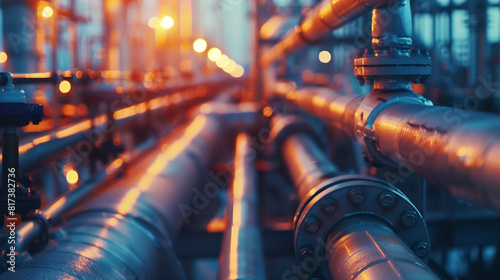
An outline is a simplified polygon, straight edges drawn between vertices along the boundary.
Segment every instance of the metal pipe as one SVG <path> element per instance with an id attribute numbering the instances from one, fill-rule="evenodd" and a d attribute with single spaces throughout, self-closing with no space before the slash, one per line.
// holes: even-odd
<path id="1" fill-rule="evenodd" d="M 285 98 L 328 123 L 343 129 L 352 138 L 358 138 L 358 141 L 373 143 L 374 147 L 373 152 L 407 167 L 409 170 L 399 170 L 399 174 L 391 174 L 394 182 L 403 182 L 413 171 L 447 190 L 457 197 L 484 207 L 500 210 L 500 172 L 500 121 L 498 116 L 455 108 L 409 104 L 405 100 L 388 102 L 389 98 L 370 116 L 364 116 L 365 120 L 369 119 L 373 128 L 369 132 L 360 130 L 356 123 L 356 111 L 367 106 L 362 104 L 364 96 L 355 95 L 345 96 L 326 89 L 308 89 L 294 90 L 282 85 L 277 87 L 278 95 Z"/>
<path id="2" fill-rule="evenodd" d="M 412 251 L 399 237 L 390 227 L 381 220 L 372 216 L 368 216 L 358 215 L 347 218 L 338 224 L 332 231 L 327 240 L 326 249 L 328 253 L 327 263 L 330 277 L 336 280 L 367 279 L 439 279 Z"/>
<path id="3" fill-rule="evenodd" d="M 228 192 L 227 216 L 229 217 L 227 228 L 224 234 L 220 256 L 218 276 L 218 280 L 239 279 L 265 279 L 264 255 L 262 245 L 262 240 L 259 226 L 258 209 L 257 176 L 254 164 L 255 152 L 252 148 L 251 141 L 246 133 L 241 133 L 237 136 L 234 163 L 235 172 L 232 185 Z"/>
<path id="4" fill-rule="evenodd" d="M 187 279 L 173 249 L 172 241 L 186 217 L 182 207 L 192 203 L 195 211 L 198 187 L 206 180 L 207 169 L 220 147 L 220 137 L 228 134 L 221 117 L 198 115 L 188 126 L 181 137 L 159 146 L 128 171 L 130 175 L 109 186 L 107 190 L 98 194 L 65 219 L 66 223 L 60 228 L 65 232 L 65 236 L 54 239 L 51 247 L 36 255 L 31 260 L 16 268 L 16 273 L 0 275 L 0 279 L 25 279 L 34 274 L 52 279 L 69 278 L 102 278 L 125 279 L 129 277 L 140 279 L 163 279 L 166 273 L 174 279 Z"/>
<path id="5" fill-rule="evenodd" d="M 17 127 L 4 127 L 2 137 L 2 156 L 4 160 L 5 164 L 1 167 L 2 175 L 2 183 L 1 187 L 7 189 L 10 181 L 12 186 L 16 186 L 16 182 L 18 182 L 19 178 L 19 154 L 18 152 L 19 142 L 17 130 Z"/>
<path id="6" fill-rule="evenodd" d="M 364 96 L 360 95 L 342 95 L 328 88 L 311 88 L 295 89 L 294 84 L 281 82 L 277 84 L 274 91 L 275 95 L 296 105 L 310 114 L 319 117 L 329 125 L 341 129 L 352 138 L 355 138 L 354 128 L 355 112 L 363 100 Z"/>
<path id="7" fill-rule="evenodd" d="M 317 186 L 320 181 L 340 175 L 340 172 L 337 167 L 333 164 L 324 151 L 321 150 L 316 142 L 311 136 L 303 133 L 289 135 L 284 141 L 281 149 L 281 153 L 290 175 L 296 187 L 299 199 L 302 200 L 313 188 Z"/>
<path id="8" fill-rule="evenodd" d="M 61 216 L 65 214 L 75 207 L 93 192 L 100 187 L 114 179 L 126 169 L 127 165 L 136 161 L 144 154 L 153 148 L 157 142 L 151 139 L 139 145 L 131 151 L 124 154 L 109 164 L 103 169 L 96 174 L 89 180 L 74 190 L 69 192 L 61 197 L 55 202 L 40 209 L 37 214 L 40 218 L 45 219 L 47 224 L 44 226 L 45 221 L 37 219 L 27 221 L 21 224 L 17 230 L 16 235 L 17 240 L 15 246 L 17 252 L 23 252 L 33 242 L 40 237 L 45 227 L 48 227 L 59 222 Z"/>
<path id="9" fill-rule="evenodd" d="M 107 116 L 104 114 L 91 119 L 83 120 L 71 125 L 66 126 L 44 134 L 29 138 L 20 141 L 19 155 L 20 173 L 27 172 L 54 158 L 67 151 L 73 151 L 72 147 L 81 143 L 85 150 L 97 140 L 101 138 L 103 133 L 107 131 Z M 118 110 L 114 112 L 115 124 L 119 127 L 126 126 L 145 115 L 150 111 L 154 111 L 158 110 L 169 111 L 185 110 L 192 105 L 205 101 L 212 96 L 208 91 L 215 89 L 220 89 L 220 86 L 226 86 L 225 81 L 219 82 L 211 82 L 202 96 L 196 92 L 188 94 L 176 94 L 176 90 L 172 92 L 164 90 L 154 95 L 160 96 L 150 100 Z M 195 89 L 201 85 L 194 85 L 191 87 L 185 87 L 181 90 Z M 171 95 L 161 96 L 169 93 Z"/>
<path id="10" fill-rule="evenodd" d="M 397 4 L 401 1 L 381 0 L 325 0 L 319 4 L 307 14 L 301 23 L 293 29 L 289 31 L 281 41 L 263 55 L 260 61 L 262 65 L 268 65 L 273 62 L 278 58 L 286 54 L 296 50 L 308 44 L 316 42 L 322 37 L 337 28 L 377 7 L 384 6 L 392 2 Z"/>
<path id="11" fill-rule="evenodd" d="M 294 132 L 289 128 L 290 133 L 283 142 L 281 153 L 298 194 L 298 198 L 302 201 L 294 220 L 295 244 L 302 267 L 309 273 L 309 279 L 325 272 L 318 272 L 324 260 L 331 279 L 341 280 L 356 279 L 438 279 L 419 257 L 427 256 L 428 244 L 423 242 L 414 246 L 426 246 L 420 253 L 415 247 L 415 255 L 387 223 L 387 218 L 378 218 L 378 204 L 363 203 L 370 196 L 369 180 L 354 176 L 349 179 L 345 176 L 338 177 L 340 184 L 335 183 L 334 178 L 341 174 L 311 136 L 303 132 Z M 382 212 L 387 216 L 391 216 L 389 208 L 396 213 L 402 211 L 393 206 L 399 194 L 399 206 L 404 205 L 404 194 L 389 191 L 390 187 L 384 190 L 374 191 L 387 208 Z M 348 180 L 358 180 L 351 191 L 342 191 L 349 186 Z M 350 210 L 349 202 L 344 205 L 345 201 L 354 201 L 355 207 Z M 380 193 L 387 195 L 387 202 L 381 199 Z M 302 237 L 310 238 L 313 242 L 303 242 Z M 330 195 L 326 195 L 326 199 L 322 199 L 322 193 L 329 192 L 330 189 Z M 337 223 L 328 224 L 329 221 L 341 220 Z M 324 254 L 316 253 L 324 248 Z M 322 236 L 320 232 L 328 233 Z M 326 241 L 323 245 L 317 244 Z M 314 234 L 320 235 L 310 237 Z"/>

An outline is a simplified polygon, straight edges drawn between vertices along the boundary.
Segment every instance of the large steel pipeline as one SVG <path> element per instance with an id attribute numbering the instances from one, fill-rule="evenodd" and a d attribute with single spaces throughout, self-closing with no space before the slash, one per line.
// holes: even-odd
<path id="1" fill-rule="evenodd" d="M 268 65 L 276 60 L 280 57 L 286 54 L 296 50 L 304 46 L 315 42 L 333 30 L 366 13 L 377 7 L 391 4 L 396 5 L 403 1 L 383 0 L 325 0 L 319 4 L 307 14 L 301 23 L 292 30 L 290 30 L 280 42 L 262 55 L 260 62 L 263 65 Z"/>
<path id="2" fill-rule="evenodd" d="M 359 216 L 348 218 L 341 222 L 333 229 L 332 233 L 328 238 L 327 245 L 329 274 L 331 278 L 336 280 L 377 279 L 386 280 L 395 279 L 408 279 L 417 280 L 430 279 L 437 280 L 438 278 L 430 270 L 411 250 L 399 237 L 390 226 L 384 223 L 379 219 L 372 216 Z"/>
<path id="3" fill-rule="evenodd" d="M 173 250 L 172 241 L 186 217 L 179 206 L 190 203 L 197 188 L 207 179 L 208 167 L 220 148 L 220 137 L 229 133 L 221 115 L 211 114 L 197 116 L 177 140 L 168 142 L 155 149 L 128 171 L 128 175 L 112 184 L 105 192 L 99 193 L 70 215 L 60 229 L 65 235 L 52 240 L 48 249 L 32 257 L 33 259 L 16 268 L 16 273 L 1 274 L 0 279 L 26 279 L 35 276 L 50 279 L 79 279 L 83 278 L 102 279 L 126 279 L 130 277 L 140 279 L 163 279 L 167 276 L 176 279 L 186 279 Z M 240 127 L 248 125 L 243 123 Z"/>
<path id="4" fill-rule="evenodd" d="M 337 176 L 341 174 L 337 167 L 332 163 L 325 152 L 321 150 L 319 146 L 314 141 L 311 136 L 303 133 L 299 133 L 288 136 L 284 141 L 282 146 L 281 153 L 290 175 L 297 189 L 297 193 L 300 200 L 304 199 L 311 190 L 312 190 L 323 180 Z"/>
<path id="5" fill-rule="evenodd" d="M 15 247 L 17 252 L 21 252 L 27 249 L 30 244 L 40 237 L 44 230 L 48 230 L 53 225 L 59 222 L 60 218 L 74 208 L 93 192 L 100 187 L 116 178 L 119 174 L 123 173 L 128 165 L 136 161 L 155 146 L 156 142 L 153 138 L 138 145 L 131 151 L 127 152 L 109 164 L 76 189 L 69 192 L 58 199 L 53 203 L 38 210 L 36 214 L 37 219 L 32 219 L 21 224 L 17 230 Z"/>
<path id="6" fill-rule="evenodd" d="M 352 138 L 357 138 L 361 145 L 371 145 L 371 157 L 385 158 L 408 167 L 392 177 L 395 182 L 403 182 L 413 171 L 451 192 L 454 196 L 484 207 L 500 210 L 500 147 L 500 118 L 495 115 L 461 109 L 410 103 L 408 99 L 393 97 L 390 93 L 384 98 L 367 97 L 356 95 L 342 95 L 327 89 L 306 88 L 295 90 L 288 85 L 282 84 L 275 88 L 278 95 L 294 103 L 309 113 L 323 119 L 326 123 L 334 125 L 342 129 Z M 372 113 L 363 115 L 358 112 L 368 109 L 373 109 Z M 371 126 L 368 130 L 363 125 L 363 121 Z M 364 120 L 359 122 L 355 121 L 360 117 Z"/>
<path id="7" fill-rule="evenodd" d="M 396 230 L 402 235 L 408 235 L 408 232 L 401 231 L 394 219 L 386 218 L 380 215 L 382 213 L 388 216 L 400 211 L 395 205 L 398 199 L 400 206 L 406 202 L 405 196 L 392 186 L 367 187 L 375 181 L 357 176 L 342 176 L 330 181 L 333 172 L 339 174 L 336 167 L 321 150 L 314 138 L 303 132 L 292 132 L 287 135 L 283 142 L 281 154 L 302 202 L 294 221 L 296 245 L 301 244 L 296 250 L 299 254 L 299 258 L 303 263 L 302 268 L 309 273 L 315 273 L 310 267 L 323 267 L 320 263 L 324 260 L 331 279 L 339 280 L 360 279 L 438 279 L 418 256 L 419 244 L 415 245 L 414 253 L 402 239 Z M 370 204 L 371 191 L 380 196 L 380 203 Z M 320 254 L 320 244 L 312 245 L 322 238 L 326 239 L 324 245 L 324 252 Z M 324 236 L 313 236 L 320 232 L 325 232 Z M 379 213 L 378 209 L 381 205 L 384 210 Z M 354 187 L 346 192 L 342 190 Z M 328 225 L 329 221 L 338 221 Z M 304 243 L 303 239 L 311 239 Z M 361 206 L 369 208 L 363 210 Z M 284 121 L 279 119 L 275 122 Z M 308 276 L 319 276 L 316 274 Z"/>
<path id="8" fill-rule="evenodd" d="M 62 127 L 44 134 L 26 138 L 20 141 L 19 156 L 19 160 L 20 172 L 28 172 L 39 166 L 43 163 L 51 160 L 63 153 L 70 151 L 75 151 L 72 147 L 81 143 L 84 149 L 91 145 L 97 140 L 101 139 L 108 129 L 108 118 L 106 114 L 102 114 L 92 119 L 86 119 L 70 125 Z M 207 92 L 201 94 L 194 92 L 181 94 L 181 92 L 160 91 L 163 94 L 170 93 L 165 96 L 158 97 L 120 109 L 113 113 L 115 121 L 114 124 L 119 128 L 130 124 L 149 113 L 159 110 L 170 111 L 185 110 L 195 104 L 203 102 L 213 96 Z M 214 82 L 213 85 L 224 85 L 226 81 L 221 81 L 220 84 Z M 192 90 L 201 85 L 193 85 Z M 183 90 L 189 89 L 189 87 L 180 89 Z"/>
<path id="9" fill-rule="evenodd" d="M 226 230 L 224 233 L 220 257 L 218 276 L 218 280 L 255 279 L 266 279 L 265 274 L 264 257 L 258 215 L 259 215 L 257 182 L 255 166 L 255 152 L 252 148 L 248 134 L 242 133 L 237 136 L 234 163 L 235 172 L 231 188 L 228 191 L 227 216 L 229 219 Z"/>

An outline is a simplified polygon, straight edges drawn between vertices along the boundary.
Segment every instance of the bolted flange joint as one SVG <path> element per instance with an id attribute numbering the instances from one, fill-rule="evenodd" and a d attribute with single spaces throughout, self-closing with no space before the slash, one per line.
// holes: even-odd
<path id="1" fill-rule="evenodd" d="M 371 49 L 366 49 L 363 54 L 354 59 L 354 73 L 358 80 L 362 83 L 372 84 L 375 79 L 389 77 L 393 80 L 404 82 L 409 80 L 415 83 L 423 83 L 427 82 L 431 74 L 431 59 L 427 50 L 412 49 L 410 52 L 404 50 L 393 48 L 388 48 L 387 50 L 375 52 Z"/>
<path id="2" fill-rule="evenodd" d="M 430 244 L 426 224 L 416 208 L 400 190 L 384 181 L 370 177 L 357 175 L 345 175 L 321 182 L 303 199 L 296 213 L 294 220 L 294 238 L 295 252 L 299 263 L 307 252 L 322 252 L 321 257 L 317 259 L 319 268 L 327 266 L 321 260 L 328 258 L 324 243 L 339 224 L 348 217 L 363 216 L 369 215 L 378 219 L 383 223 L 390 226 L 406 245 L 413 250 L 415 254 L 424 261 L 428 260 Z M 328 279 L 327 269 L 318 269 L 313 276 Z"/>

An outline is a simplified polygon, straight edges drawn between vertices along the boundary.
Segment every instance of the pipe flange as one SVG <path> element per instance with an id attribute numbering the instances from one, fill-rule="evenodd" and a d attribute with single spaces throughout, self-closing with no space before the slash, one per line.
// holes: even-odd
<path id="1" fill-rule="evenodd" d="M 371 49 L 366 49 L 362 56 L 354 59 L 354 73 L 360 82 L 371 84 L 373 80 L 379 77 L 404 77 L 409 79 L 414 83 L 426 83 L 431 73 L 431 59 L 428 52 L 425 50 L 412 49 L 411 54 L 409 51 L 395 48 L 391 48 L 387 50 L 378 51 L 375 55 Z"/>
<path id="2" fill-rule="evenodd" d="M 400 164 L 395 162 L 379 152 L 376 146 L 376 142 L 375 131 L 373 125 L 375 120 L 382 111 L 393 104 L 397 103 L 414 104 L 429 106 L 433 106 L 432 102 L 417 94 L 411 91 L 385 91 L 375 90 L 364 98 L 362 102 L 358 107 L 355 113 L 355 133 L 357 142 L 361 145 L 364 155 L 369 161 L 379 163 L 389 167 L 396 168 L 400 166 Z"/>
<path id="3" fill-rule="evenodd" d="M 352 175 L 346 175 L 324 181 L 311 191 L 309 195 L 302 200 L 294 219 L 294 239 L 295 251 L 298 261 L 301 261 L 302 252 L 308 249 L 316 255 L 319 267 L 316 271 L 318 277 L 328 278 L 326 264 L 325 242 L 332 229 L 345 218 L 357 215 L 372 215 L 386 222 L 409 248 L 413 250 L 418 257 L 427 262 L 429 258 L 428 252 L 430 247 L 429 237 L 425 222 L 417 209 L 401 191 L 384 181 L 366 176 Z"/>
<path id="4" fill-rule="evenodd" d="M 288 116 L 277 115 L 272 119 L 271 130 L 269 135 L 270 149 L 270 153 L 275 155 L 280 154 L 280 148 L 287 137 L 293 134 L 300 133 L 304 133 L 312 137 L 318 145 L 326 150 L 327 146 L 326 142 L 311 126 L 305 119 L 299 116 L 295 115 L 286 115 Z"/>

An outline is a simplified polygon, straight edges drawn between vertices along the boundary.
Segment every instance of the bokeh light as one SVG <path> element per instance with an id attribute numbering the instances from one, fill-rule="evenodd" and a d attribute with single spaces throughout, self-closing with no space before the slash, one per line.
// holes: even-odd
<path id="1" fill-rule="evenodd" d="M 7 53 L 2 51 L 1 53 L 0 51 L 0 63 L 5 63 L 7 61 L 8 57 Z"/>
<path id="2" fill-rule="evenodd" d="M 204 39 L 198 38 L 200 39 L 196 39 L 193 43 L 193 48 L 196 52 L 200 53 L 206 50 L 207 48 L 207 43 Z"/>
<path id="3" fill-rule="evenodd" d="M 59 89 L 61 93 L 68 93 L 71 89 L 71 83 L 68 81 L 64 80 L 62 81 L 61 81 L 59 85 Z"/>
<path id="4" fill-rule="evenodd" d="M 209 60 L 214 62 L 220 59 L 220 58 L 222 54 L 221 50 L 217 48 L 211 48 L 208 52 L 207 57 L 208 55 Z"/>
<path id="5" fill-rule="evenodd" d="M 148 24 L 149 27 L 154 29 L 160 27 L 161 25 L 160 26 L 161 22 L 160 19 L 156 17 L 153 17 L 149 19 Z"/>
<path id="6" fill-rule="evenodd" d="M 160 24 L 162 28 L 167 29 L 167 30 L 172 28 L 174 25 L 174 21 L 170 16 L 167 16 L 163 17 Z"/>
<path id="7" fill-rule="evenodd" d="M 332 57 L 330 53 L 331 52 L 329 52 L 325 50 L 324 50 L 320 52 L 318 57 L 319 57 L 320 62 L 325 63 L 325 64 L 330 62 Z"/>
<path id="8" fill-rule="evenodd" d="M 74 184 L 78 182 L 79 177 L 78 173 L 74 170 L 71 170 L 66 173 L 66 179 L 69 184 Z"/>
<path id="9" fill-rule="evenodd" d="M 221 68 L 225 67 L 229 62 L 229 60 L 228 56 L 223 54 L 219 59 L 219 60 L 216 61 L 216 65 Z"/>
<path id="10" fill-rule="evenodd" d="M 46 18 L 48 18 L 52 16 L 54 12 L 52 8 L 53 7 L 47 6 L 42 10 L 42 16 Z"/>
<path id="11" fill-rule="evenodd" d="M 244 74 L 244 69 L 241 65 L 237 65 L 234 70 L 230 73 L 233 77 L 238 78 L 242 77 Z"/>

